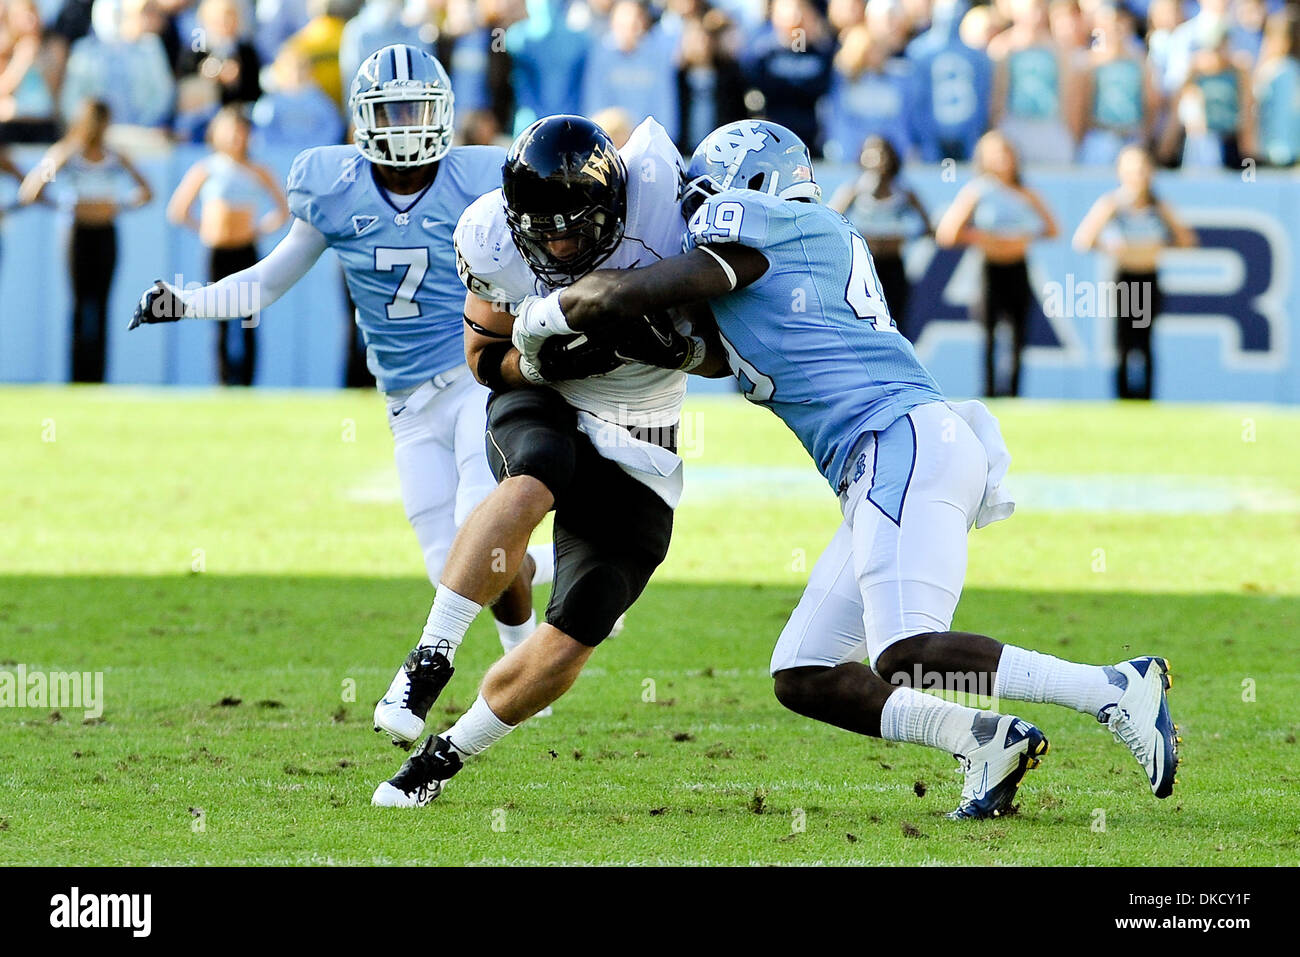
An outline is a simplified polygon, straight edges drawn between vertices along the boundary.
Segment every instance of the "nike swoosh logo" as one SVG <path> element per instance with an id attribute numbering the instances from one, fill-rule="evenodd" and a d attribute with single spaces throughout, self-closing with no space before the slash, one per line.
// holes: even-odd
<path id="1" fill-rule="evenodd" d="M 447 224 L 433 220 L 426 217 L 422 219 L 422 228 L 427 229 L 433 229 Z"/>
<path id="2" fill-rule="evenodd" d="M 391 411 L 391 416 L 396 417 L 399 415 L 405 410 L 406 406 L 404 405 L 398 408 Z"/>

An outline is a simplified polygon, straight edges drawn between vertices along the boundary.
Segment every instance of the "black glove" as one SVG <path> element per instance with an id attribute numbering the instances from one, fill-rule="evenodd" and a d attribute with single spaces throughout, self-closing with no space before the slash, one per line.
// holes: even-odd
<path id="1" fill-rule="evenodd" d="M 141 296 L 127 330 L 135 329 L 138 325 L 176 321 L 184 318 L 185 308 L 174 287 L 159 279 Z"/>
<path id="2" fill-rule="evenodd" d="M 542 345 L 538 355 L 536 371 L 544 381 L 551 382 L 589 378 L 607 374 L 622 365 L 623 361 L 615 353 L 614 344 L 608 339 L 594 339 L 584 334 L 549 337 Z"/>
<path id="3" fill-rule="evenodd" d="M 616 356 L 626 362 L 635 362 L 672 370 L 689 371 L 701 364 L 705 356 L 705 342 L 697 337 L 687 336 L 677 331 L 669 317 L 665 313 L 652 316 L 641 316 L 620 323 L 613 335 Z"/>

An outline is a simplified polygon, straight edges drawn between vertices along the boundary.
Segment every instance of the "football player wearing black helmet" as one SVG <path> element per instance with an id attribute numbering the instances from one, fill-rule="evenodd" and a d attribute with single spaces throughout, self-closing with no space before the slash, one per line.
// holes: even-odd
<path id="1" fill-rule="evenodd" d="M 393 777 L 377 787 L 372 800 L 378 806 L 420 807 L 434 800 L 467 758 L 478 754 L 563 694 L 644 588 L 667 552 L 684 469 L 676 445 L 687 370 L 697 369 L 707 352 L 682 320 L 638 317 L 612 337 L 521 335 L 520 324 L 539 294 L 567 286 L 596 268 L 625 268 L 677 255 L 686 229 L 679 212 L 681 159 L 665 130 L 651 119 L 640 125 L 620 152 L 604 132 L 582 117 L 561 115 L 540 119 L 520 135 L 504 163 L 503 188 L 480 197 L 461 217 L 454 234 L 460 278 L 465 286 L 466 355 L 479 380 L 494 391 L 488 404 L 487 449 L 499 486 L 461 525 L 439 585 L 422 640 L 453 648 L 478 612 L 514 574 L 532 532 L 549 512 L 554 511 L 555 581 L 544 624 L 486 673 L 477 700 L 448 730 L 430 736 Z"/>
<path id="2" fill-rule="evenodd" d="M 509 152 L 502 171 L 506 218 L 514 243 L 534 274 L 552 286 L 571 284 L 605 261 L 623 238 L 627 213 L 627 169 L 610 137 L 592 121 L 581 116 L 559 115 L 537 120 L 518 137 Z"/>

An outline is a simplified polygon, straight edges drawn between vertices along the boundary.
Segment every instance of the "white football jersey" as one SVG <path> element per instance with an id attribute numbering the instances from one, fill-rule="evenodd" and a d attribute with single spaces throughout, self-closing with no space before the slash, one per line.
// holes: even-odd
<path id="1" fill-rule="evenodd" d="M 683 164 L 676 148 L 662 126 L 650 117 L 639 125 L 619 152 L 628 170 L 627 214 L 623 238 L 610 256 L 597 268 L 628 268 L 643 266 L 682 253 L 685 228 L 678 201 Z M 454 233 L 459 276 L 469 291 L 482 298 L 513 306 L 528 296 L 548 294 L 555 290 L 534 274 L 513 242 L 506 219 L 503 192 L 499 189 L 482 196 L 464 211 Z M 686 373 L 632 363 L 599 377 L 555 383 L 551 387 L 575 407 L 616 425 L 661 428 L 678 424 L 686 387 Z"/>

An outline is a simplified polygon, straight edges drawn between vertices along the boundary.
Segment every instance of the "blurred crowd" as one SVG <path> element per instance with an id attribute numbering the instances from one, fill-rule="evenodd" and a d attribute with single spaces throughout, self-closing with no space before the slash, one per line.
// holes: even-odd
<path id="1" fill-rule="evenodd" d="M 438 54 L 453 79 L 462 142 L 500 142 L 539 115 L 570 111 L 598 117 L 615 135 L 653 114 L 689 153 L 712 127 L 744 116 L 765 116 L 792 128 L 827 159 L 853 161 L 868 136 L 882 136 L 907 160 L 969 159 L 981 134 L 999 128 L 1028 163 L 1112 163 L 1126 145 L 1145 145 L 1164 166 L 1237 166 L 1246 158 L 1277 167 L 1300 162 L 1300 0 L 1000 0 L 972 5 L 965 0 L 362 0 L 0 0 L 0 143 L 53 142 L 86 100 L 103 101 L 116 123 L 154 128 L 179 141 L 201 141 L 212 118 L 225 106 L 245 107 L 252 119 L 254 143 L 297 148 L 343 139 L 347 84 L 365 54 L 389 42 L 417 43 Z"/>

